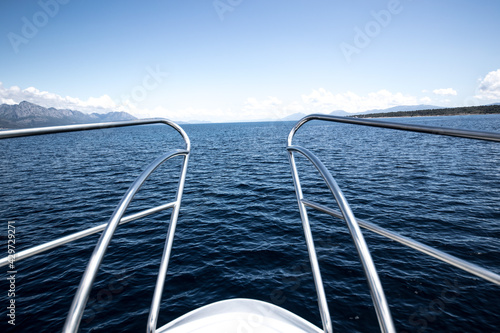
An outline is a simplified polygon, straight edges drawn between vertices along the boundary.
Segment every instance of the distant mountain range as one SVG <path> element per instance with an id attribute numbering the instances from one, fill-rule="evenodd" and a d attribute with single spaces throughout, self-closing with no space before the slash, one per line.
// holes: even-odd
<path id="1" fill-rule="evenodd" d="M 137 118 L 125 112 L 110 112 L 105 114 L 93 113 L 89 114 L 74 110 L 64 109 L 47 108 L 25 101 L 16 105 L 0 104 L 0 128 L 22 128 L 52 126 L 76 124 L 134 120 Z M 377 109 L 369 110 L 359 113 L 349 113 L 343 110 L 330 111 L 329 115 L 342 116 L 363 116 L 375 114 L 393 114 L 387 116 L 404 116 L 407 111 L 409 116 L 416 111 L 429 110 L 443 110 L 446 114 L 445 108 L 431 105 L 406 105 L 382 109 Z M 278 120 L 274 119 L 264 119 L 259 121 L 298 121 L 307 115 L 304 113 L 296 113 Z M 183 122 L 179 121 L 178 124 L 207 123 L 211 121 L 195 121 Z M 463 112 L 470 112 L 470 107 L 458 111 Z M 455 108 L 447 108 L 450 114 Z M 498 106 L 500 103 L 494 103 L 489 106 Z"/>
<path id="2" fill-rule="evenodd" d="M 369 110 L 359 113 L 349 113 L 343 110 L 337 110 L 328 114 L 338 116 L 349 116 L 369 114 L 378 113 L 385 113 L 401 111 L 403 112 L 412 111 L 423 110 L 438 109 L 442 109 L 443 107 L 436 106 L 430 105 L 405 105 L 403 106 L 398 106 L 385 109 L 377 109 Z M 307 115 L 303 113 L 296 113 L 283 118 L 279 120 L 284 121 L 297 121 L 301 119 Z"/>
<path id="3" fill-rule="evenodd" d="M 104 114 L 93 113 L 89 114 L 74 110 L 64 109 L 47 108 L 28 102 L 24 101 L 16 105 L 12 105 L 4 104 L 0 105 L 0 128 L 22 128 L 67 125 L 73 124 L 92 123 L 133 120 L 137 118 L 125 112 L 112 112 Z"/>

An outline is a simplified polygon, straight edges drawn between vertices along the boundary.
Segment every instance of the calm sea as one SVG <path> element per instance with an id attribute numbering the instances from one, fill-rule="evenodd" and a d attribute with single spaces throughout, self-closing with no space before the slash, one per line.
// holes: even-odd
<path id="1" fill-rule="evenodd" d="M 197 307 L 227 298 L 246 297 L 275 303 L 320 326 L 316 297 L 285 148 L 287 135 L 294 123 L 286 122 L 183 125 L 192 142 L 192 154 L 159 318 L 159 326 Z M 500 264 L 500 144 L 347 125 L 316 122 L 305 125 L 298 133 L 295 141 L 310 149 L 322 159 L 342 188 L 356 216 L 498 272 Z M 106 222 L 126 190 L 144 167 L 163 151 L 183 147 L 178 134 L 164 126 L 137 127 L 4 140 L 0 142 L 0 220 L 2 257 L 7 255 L 6 235 L 9 221 L 16 222 L 16 251 Z M 500 332 L 500 288 L 391 241 L 364 231 L 389 302 L 398 332 Z M 82 332 L 144 332 L 168 223 L 167 212 L 120 226 L 107 253 L 91 295 L 81 326 Z M 57 332 L 61 330 L 75 291 L 99 235 L 94 235 L 37 256 L 16 262 L 16 332 Z M 378 325 L 365 278 L 344 222 L 316 212 L 311 221 L 333 324 L 336 331 L 377 332 Z M 128 214 L 173 200 L 180 162 L 178 158 L 164 164 L 145 184 L 128 210 Z M 500 132 L 500 115 L 396 119 L 392 121 Z M 298 159 L 306 197 L 334 206 L 333 200 L 317 175 L 303 159 Z M 0 331 L 14 331 L 7 318 L 8 294 L 7 267 L 2 267 L 0 290 Z"/>

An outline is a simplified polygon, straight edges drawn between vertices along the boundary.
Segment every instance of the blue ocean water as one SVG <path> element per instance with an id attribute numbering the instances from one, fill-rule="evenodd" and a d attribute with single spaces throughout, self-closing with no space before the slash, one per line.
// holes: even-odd
<path id="1" fill-rule="evenodd" d="M 275 303 L 321 326 L 316 297 L 285 148 L 287 136 L 294 122 L 183 125 L 192 142 L 192 153 L 159 320 L 161 325 L 199 306 L 227 298 L 246 297 Z M 299 130 L 295 141 L 316 153 L 334 175 L 357 216 L 498 272 L 500 260 L 500 144 L 348 125 L 313 122 Z M 8 221 L 15 221 L 18 251 L 107 221 L 121 197 L 146 165 L 165 150 L 182 147 L 179 135 L 163 126 L 141 126 L 0 141 L 0 220 L 3 256 L 7 255 L 6 235 Z M 387 239 L 363 231 L 380 276 L 398 332 L 500 332 L 500 288 Z M 91 295 L 81 326 L 81 332 L 144 332 L 169 220 L 168 213 L 161 213 L 120 226 L 107 253 Z M 0 331 L 41 332 L 60 332 L 83 271 L 98 238 L 94 235 L 28 259 L 16 262 L 16 327 L 8 324 L 7 310 L 0 316 Z M 313 231 L 333 324 L 336 331 L 379 332 L 365 277 L 344 222 L 311 211 Z M 173 200 L 181 159 L 166 163 L 147 181 L 130 206 L 128 214 Z M 500 115 L 390 119 L 402 122 L 500 132 Z M 306 197 L 334 207 L 332 196 L 305 160 L 299 158 L 299 167 Z M 8 281 L 3 277 L 0 286 L 0 308 L 8 307 Z"/>

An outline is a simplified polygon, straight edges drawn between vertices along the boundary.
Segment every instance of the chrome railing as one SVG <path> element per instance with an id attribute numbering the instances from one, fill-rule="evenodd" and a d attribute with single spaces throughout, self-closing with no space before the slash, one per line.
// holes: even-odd
<path id="1" fill-rule="evenodd" d="M 149 315 L 147 327 L 147 332 L 155 332 L 159 311 L 159 307 L 168 265 L 184 187 L 189 156 L 191 147 L 189 138 L 182 128 L 167 119 L 150 119 L 121 122 L 90 124 L 62 126 L 14 130 L 0 131 L 0 139 L 90 130 L 151 124 L 165 124 L 175 129 L 182 137 L 185 143 L 185 149 L 176 149 L 161 155 L 150 164 L 146 168 L 128 189 L 107 223 L 72 234 L 61 238 L 17 253 L 15 257 L 16 261 L 32 256 L 95 233 L 104 230 L 92 254 L 73 301 L 62 332 L 77 332 L 94 280 L 109 244 L 118 225 L 122 224 L 168 209 L 172 208 L 169 226 L 161 263 Z M 122 217 L 133 198 L 147 178 L 164 162 L 176 156 L 183 156 L 181 172 L 177 187 L 176 197 L 174 201 L 161 205 L 124 217 Z M 10 257 L 0 259 L 0 266 L 8 265 Z"/>
<path id="2" fill-rule="evenodd" d="M 311 120 L 318 120 L 392 129 L 481 140 L 500 142 L 500 134 L 494 133 L 453 129 L 437 127 L 404 124 L 391 122 L 313 114 L 305 117 L 296 124 L 290 132 L 288 137 L 287 148 L 297 198 L 311 264 L 314 279 L 318 296 L 318 300 L 324 332 L 332 332 L 331 321 L 315 250 L 308 217 L 307 206 L 345 221 L 352 237 L 369 284 L 371 296 L 373 301 L 379 323 L 382 332 L 396 332 L 388 305 L 373 261 L 359 226 L 393 240 L 459 268 L 500 286 L 500 275 L 461 259 L 384 228 L 363 220 L 356 219 L 345 198 L 333 177 L 320 160 L 307 149 L 292 144 L 293 138 L 298 129 Z M 303 155 L 311 162 L 318 171 L 335 198 L 340 210 L 335 210 L 304 198 L 295 161 L 295 153 Z"/>

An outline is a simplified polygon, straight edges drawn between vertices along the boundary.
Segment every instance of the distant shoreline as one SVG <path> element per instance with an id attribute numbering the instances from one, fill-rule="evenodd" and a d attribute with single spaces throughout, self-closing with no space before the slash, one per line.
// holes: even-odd
<path id="1" fill-rule="evenodd" d="M 435 109 L 412 111 L 400 111 L 379 113 L 375 113 L 359 115 L 354 115 L 351 117 L 358 118 L 383 118 L 406 117 L 415 117 L 438 116 L 457 116 L 491 114 L 500 114 L 500 105 L 484 105 L 482 106 L 461 107 L 453 108 L 447 108 Z"/>

